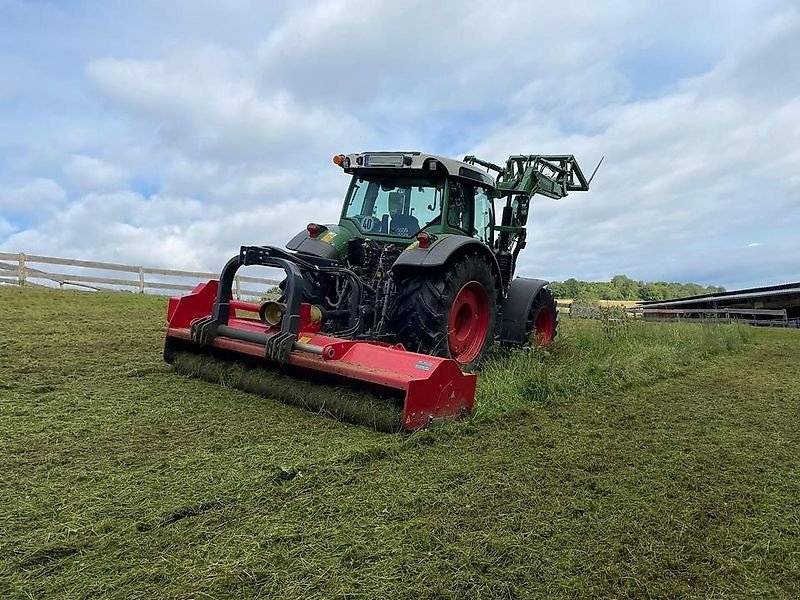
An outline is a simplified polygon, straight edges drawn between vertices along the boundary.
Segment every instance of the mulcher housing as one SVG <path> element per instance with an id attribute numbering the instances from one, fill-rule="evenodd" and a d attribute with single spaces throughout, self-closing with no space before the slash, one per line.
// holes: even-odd
<path id="1" fill-rule="evenodd" d="M 549 344 L 556 334 L 557 314 L 554 300 L 543 280 L 513 277 L 519 252 L 525 247 L 530 198 L 536 194 L 558 199 L 573 191 L 587 191 L 589 185 L 573 156 L 516 155 L 509 158 L 504 168 L 468 155 L 463 162 L 416 152 L 375 152 L 335 156 L 333 161 L 352 177 L 338 224 L 311 224 L 287 243 L 288 250 L 270 246 L 245 246 L 224 267 L 219 279 L 198 286 L 190 295 L 170 299 L 165 358 L 170 363 L 178 351 L 217 351 L 258 359 L 305 377 L 319 375 L 399 395 L 403 400 L 402 429 L 413 430 L 470 413 L 473 407 L 476 376 L 461 369 L 476 366 L 495 340 L 508 345 Z M 237 269 L 252 265 L 279 268 L 286 273 L 277 299 L 253 304 L 232 299 L 232 288 Z"/>

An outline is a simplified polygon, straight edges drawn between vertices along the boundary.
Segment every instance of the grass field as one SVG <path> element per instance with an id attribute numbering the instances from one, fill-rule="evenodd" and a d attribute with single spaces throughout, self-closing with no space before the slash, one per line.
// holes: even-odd
<path id="1" fill-rule="evenodd" d="M 800 332 L 723 326 L 563 321 L 559 342 L 549 351 L 496 353 L 482 371 L 475 417 L 468 422 L 410 436 L 390 435 L 339 422 L 251 394 L 178 375 L 160 361 L 165 300 L 119 293 L 80 293 L 0 288 L 0 545 L 0 598 L 800 598 Z"/>

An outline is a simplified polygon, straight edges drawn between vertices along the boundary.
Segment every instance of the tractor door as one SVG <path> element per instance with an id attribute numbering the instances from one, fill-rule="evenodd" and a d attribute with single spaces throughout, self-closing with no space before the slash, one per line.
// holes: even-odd
<path id="1" fill-rule="evenodd" d="M 492 247 L 494 218 L 492 200 L 488 189 L 476 183 L 453 179 L 450 183 L 449 198 L 447 210 L 447 224 L 459 232 L 479 240 L 491 248 Z"/>

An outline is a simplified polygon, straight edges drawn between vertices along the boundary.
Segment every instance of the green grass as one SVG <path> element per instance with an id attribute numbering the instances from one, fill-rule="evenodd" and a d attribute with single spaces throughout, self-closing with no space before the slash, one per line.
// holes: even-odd
<path id="1" fill-rule="evenodd" d="M 274 369 L 264 369 L 262 364 L 248 365 L 240 361 L 220 360 L 211 356 L 179 351 L 174 358 L 174 369 L 179 373 L 231 388 L 235 388 L 281 401 L 327 417 L 340 419 L 363 425 L 378 431 L 396 433 L 402 430 L 403 406 L 402 396 L 384 393 L 379 396 L 364 389 L 359 389 L 354 386 L 337 386 L 316 380 L 310 384 Z"/>
<path id="2" fill-rule="evenodd" d="M 468 422 L 411 436 L 382 434 L 238 390 L 178 375 L 160 361 L 165 301 L 155 297 L 0 289 L 0 502 L 0 598 L 268 598 L 800 598 L 800 332 L 704 325 L 659 326 L 563 321 L 559 344 L 548 350 L 495 353 L 481 374 L 475 418 Z"/>
<path id="3" fill-rule="evenodd" d="M 502 417 L 515 410 L 567 401 L 577 395 L 599 397 L 618 392 L 627 388 L 681 375 L 721 355 L 741 352 L 747 343 L 755 338 L 755 329 L 741 325 L 702 323 L 647 323 L 637 320 L 617 320 L 607 318 L 599 322 L 584 320 L 562 320 L 560 334 L 552 345 L 545 349 L 535 348 L 497 352 L 483 367 L 475 414 L 478 420 Z"/>

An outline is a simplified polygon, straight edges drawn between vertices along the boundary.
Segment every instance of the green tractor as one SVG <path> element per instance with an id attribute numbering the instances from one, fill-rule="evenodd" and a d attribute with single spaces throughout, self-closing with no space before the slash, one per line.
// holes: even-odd
<path id="1" fill-rule="evenodd" d="M 339 338 L 399 344 L 413 352 L 454 359 L 464 368 L 476 365 L 496 340 L 505 345 L 549 345 L 557 332 L 557 308 L 546 281 L 514 276 L 518 255 L 526 244 L 526 228 L 531 198 L 537 194 L 558 200 L 572 191 L 588 191 L 589 183 L 572 155 L 517 155 L 509 157 L 504 168 L 469 155 L 462 161 L 415 152 L 367 152 L 334 156 L 334 163 L 352 176 L 338 224 L 311 224 L 287 243 L 288 251 L 267 247 L 269 255 L 297 265 L 303 280 L 293 286 L 300 289 L 301 302 L 314 308 L 322 333 Z M 291 308 L 286 304 L 288 277 L 282 284 L 284 295 L 278 302 L 263 304 L 260 315 L 265 324 L 277 325 Z M 268 264 L 251 258 L 249 264 Z"/>
<path id="2" fill-rule="evenodd" d="M 352 420 L 391 431 L 414 431 L 472 413 L 478 375 L 464 371 L 478 364 L 494 342 L 515 346 L 550 344 L 557 332 L 556 302 L 543 280 L 513 277 L 518 256 L 525 245 L 530 199 L 536 194 L 558 199 L 571 191 L 588 191 L 589 184 L 572 156 L 519 155 L 510 157 L 504 168 L 469 156 L 460 161 L 414 152 L 370 152 L 336 156 L 333 161 L 352 177 L 338 225 L 312 223 L 288 242 L 287 249 L 271 246 L 244 246 L 223 267 L 219 278 L 198 285 L 189 295 L 169 299 L 164 357 L 168 363 L 181 363 L 184 353 L 232 358 L 249 366 L 267 364 L 286 374 L 330 385 L 316 403 L 306 394 L 293 392 L 289 401 Z M 253 265 L 282 269 L 285 274 L 278 299 L 257 303 L 234 299 L 232 290 L 238 268 Z M 363 389 L 380 400 L 349 401 L 347 394 L 340 399 L 339 385 Z M 389 417 L 378 416 L 387 408 Z"/>

